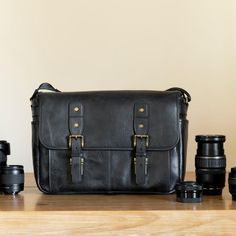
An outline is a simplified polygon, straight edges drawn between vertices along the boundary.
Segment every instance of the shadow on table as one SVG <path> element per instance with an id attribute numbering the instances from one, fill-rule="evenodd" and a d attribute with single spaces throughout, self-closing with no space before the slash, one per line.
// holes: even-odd
<path id="1" fill-rule="evenodd" d="M 37 199 L 35 203 L 35 210 L 39 210 L 44 211 L 44 210 L 57 211 L 111 211 L 134 211 L 132 210 L 138 211 L 169 210 L 208 210 L 225 209 L 229 208 L 230 201 L 226 201 L 222 199 L 222 196 L 206 196 L 202 203 L 180 203 L 176 202 L 175 194 L 167 195 L 102 195 L 50 195 L 40 194 Z M 233 207 L 236 209 L 236 206 Z"/>

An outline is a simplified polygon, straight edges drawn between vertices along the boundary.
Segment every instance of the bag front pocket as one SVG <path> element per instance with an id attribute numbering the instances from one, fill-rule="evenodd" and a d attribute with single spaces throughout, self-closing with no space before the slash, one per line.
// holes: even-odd
<path id="1" fill-rule="evenodd" d="M 49 176 L 51 189 L 52 193 L 79 193 L 100 192 L 104 192 L 108 190 L 108 178 L 107 174 L 108 172 L 107 161 L 109 153 L 105 151 L 83 151 L 84 159 L 82 181 L 78 183 L 72 183 L 71 167 L 70 158 L 70 152 L 65 150 L 50 150 L 49 155 L 50 162 L 49 166 L 50 172 Z"/>

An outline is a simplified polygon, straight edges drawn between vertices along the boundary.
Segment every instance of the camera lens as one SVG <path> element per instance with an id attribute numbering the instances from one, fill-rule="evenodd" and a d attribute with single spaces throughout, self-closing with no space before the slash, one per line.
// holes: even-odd
<path id="1" fill-rule="evenodd" d="M 10 153 L 10 144 L 5 141 L 1 140 L 3 141 L 0 141 L 0 166 L 5 166 L 7 161 L 7 155 L 11 154 Z"/>
<path id="2" fill-rule="evenodd" d="M 225 157 L 223 144 L 225 141 L 225 135 L 197 135 L 195 139 L 198 145 L 197 149 L 197 153 L 195 157 L 196 179 L 197 182 L 203 185 L 203 194 L 210 195 L 221 195 L 223 189 L 225 185 L 226 161 L 226 157 Z"/>
<path id="3" fill-rule="evenodd" d="M 19 192 L 24 190 L 24 171 L 23 166 L 19 165 L 8 165 L 10 166 L 5 166 L 0 168 L 0 191 L 5 193 L 8 194 L 18 194 Z"/>
<path id="4" fill-rule="evenodd" d="M 228 181 L 229 187 L 229 191 L 232 195 L 232 200 L 235 201 L 236 201 L 236 167 L 232 168 L 231 169 L 231 173 L 230 171 Z"/>
<path id="5" fill-rule="evenodd" d="M 177 202 L 190 203 L 198 203 L 202 201 L 202 190 L 203 190 L 201 185 L 195 182 L 191 181 L 187 181 L 180 183 L 176 184 L 176 200 Z"/>
<path id="6" fill-rule="evenodd" d="M 10 145 L 8 142 L 4 141 L 0 141 L 0 192 L 3 192 L 7 194 L 16 194 L 24 190 L 24 170 L 23 166 L 19 165 L 7 165 L 7 157 L 10 153 Z"/>

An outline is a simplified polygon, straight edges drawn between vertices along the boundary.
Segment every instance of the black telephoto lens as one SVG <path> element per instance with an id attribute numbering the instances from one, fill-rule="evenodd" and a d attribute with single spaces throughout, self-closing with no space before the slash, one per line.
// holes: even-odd
<path id="1" fill-rule="evenodd" d="M 195 139 L 198 145 L 197 149 L 197 153 L 195 157 L 196 178 L 196 182 L 197 182 L 203 185 L 203 194 L 208 195 L 221 195 L 223 189 L 225 185 L 226 163 L 226 157 L 225 157 L 223 144 L 225 141 L 225 135 L 197 135 Z"/>
<path id="2" fill-rule="evenodd" d="M 236 201 L 236 167 L 232 167 L 234 168 L 231 168 L 231 173 L 230 171 L 228 181 L 229 187 L 229 191 L 232 195 L 232 200 L 235 201 Z"/>

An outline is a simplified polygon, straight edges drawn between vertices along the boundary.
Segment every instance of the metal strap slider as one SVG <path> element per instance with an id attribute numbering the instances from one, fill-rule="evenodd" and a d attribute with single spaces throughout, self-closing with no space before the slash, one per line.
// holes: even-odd
<path id="1" fill-rule="evenodd" d="M 135 148 L 137 144 L 137 140 L 138 138 L 142 139 L 146 139 L 146 147 L 150 146 L 149 145 L 149 135 L 134 135 L 134 139 L 133 144 Z"/>
<path id="2" fill-rule="evenodd" d="M 70 135 L 69 138 L 69 146 L 71 149 L 72 143 L 72 139 L 81 139 L 81 147 L 84 147 L 84 136 L 82 135 Z"/>

